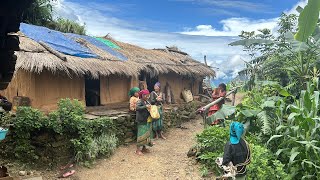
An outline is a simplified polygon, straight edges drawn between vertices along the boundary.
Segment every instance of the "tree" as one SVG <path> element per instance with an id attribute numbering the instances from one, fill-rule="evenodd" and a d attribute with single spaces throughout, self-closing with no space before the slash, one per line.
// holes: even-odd
<path id="1" fill-rule="evenodd" d="M 52 0 L 35 0 L 30 6 L 27 10 L 25 10 L 22 16 L 22 22 L 23 22 L 36 25 L 46 25 L 50 22 L 53 21 L 52 14 L 52 6 L 50 2 L 52 2 Z"/>
<path id="2" fill-rule="evenodd" d="M 51 29 L 56 30 L 67 33 L 74 33 L 83 35 L 86 33 L 85 26 L 86 25 L 81 25 L 74 21 L 67 19 L 62 18 L 54 19 L 53 20 L 52 11 L 52 7 L 51 2 L 55 0 L 34 0 L 34 1 L 28 9 L 23 13 L 22 20 L 23 22 L 36 25 L 43 26 L 47 27 Z"/>
<path id="3" fill-rule="evenodd" d="M 63 32 L 68 33 L 73 33 L 77 34 L 84 35 L 86 34 L 85 25 L 81 25 L 78 23 L 74 21 L 72 21 L 68 19 L 58 18 L 57 20 L 49 24 L 48 25 L 49 28 Z"/>
<path id="4" fill-rule="evenodd" d="M 259 30 L 256 35 L 255 32 L 242 32 L 239 36 L 243 39 L 232 43 L 229 45 L 240 45 L 244 46 L 244 51 L 248 51 L 248 53 L 253 59 L 247 63 L 247 68 L 240 72 L 249 75 L 249 82 L 251 89 L 257 80 L 271 80 L 280 82 L 284 86 L 288 86 L 288 88 L 295 88 L 296 93 L 298 93 L 300 89 L 306 86 L 305 82 L 310 78 L 311 69 L 316 66 L 317 62 L 316 61 L 317 57 L 320 53 L 320 28 L 318 27 L 312 36 L 308 37 L 308 42 L 300 42 L 294 39 L 294 33 L 296 32 L 297 16 L 295 15 L 290 15 L 282 14 L 278 24 L 280 25 L 277 38 L 272 35 L 270 30 L 266 29 Z"/>

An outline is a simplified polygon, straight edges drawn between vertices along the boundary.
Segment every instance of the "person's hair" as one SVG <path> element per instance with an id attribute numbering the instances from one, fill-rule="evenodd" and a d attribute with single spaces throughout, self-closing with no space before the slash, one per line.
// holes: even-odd
<path id="1" fill-rule="evenodd" d="M 222 84 L 219 84 L 219 88 L 220 86 L 225 92 L 226 90 L 226 85 L 224 83 L 220 83 Z"/>

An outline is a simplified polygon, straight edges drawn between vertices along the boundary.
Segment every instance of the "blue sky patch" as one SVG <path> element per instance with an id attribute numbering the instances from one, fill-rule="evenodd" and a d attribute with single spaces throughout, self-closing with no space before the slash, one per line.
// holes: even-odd
<path id="1" fill-rule="evenodd" d="M 250 31 L 266 28 L 276 31 L 277 27 L 277 20 L 282 12 L 289 13 L 296 13 L 295 9 L 298 5 L 305 6 L 307 0 L 283 0 L 279 1 L 273 0 L 167 0 L 115 0 L 111 1 L 97 0 L 86 1 L 84 0 L 58 0 L 54 3 L 54 8 L 55 16 L 68 18 L 86 24 L 88 34 L 94 36 L 104 36 L 108 34 L 117 40 L 134 44 L 147 48 L 162 48 L 166 46 L 176 45 L 179 48 L 187 52 L 199 61 L 203 62 L 203 56 L 207 55 L 208 62 L 212 65 L 217 72 L 218 76 L 216 82 L 228 81 L 237 75 L 237 72 L 241 70 L 244 66 L 244 61 L 248 61 L 249 57 L 244 53 L 240 47 L 231 47 L 227 45 L 231 42 L 237 40 L 241 30 Z"/>

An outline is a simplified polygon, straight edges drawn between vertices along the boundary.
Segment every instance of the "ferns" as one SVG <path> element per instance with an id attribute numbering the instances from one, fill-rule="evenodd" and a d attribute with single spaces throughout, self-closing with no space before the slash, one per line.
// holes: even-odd
<path id="1" fill-rule="evenodd" d="M 257 115 L 257 120 L 263 135 L 267 135 L 269 136 L 274 134 L 276 129 L 282 122 L 282 115 L 279 111 L 278 112 L 276 107 L 272 108 L 265 108 L 260 111 Z"/>
<path id="2" fill-rule="evenodd" d="M 264 135 L 270 135 L 272 130 L 271 125 L 271 121 L 272 121 L 268 115 L 266 111 L 262 111 L 258 114 L 257 115 L 257 119 L 260 123 L 258 124 L 261 124 L 261 129 Z"/>

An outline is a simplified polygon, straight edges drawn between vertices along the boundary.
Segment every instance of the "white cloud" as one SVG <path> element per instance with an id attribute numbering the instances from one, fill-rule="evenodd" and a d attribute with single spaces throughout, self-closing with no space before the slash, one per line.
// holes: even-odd
<path id="1" fill-rule="evenodd" d="M 298 3 L 293 6 L 294 7 L 289 10 L 283 11 L 287 14 L 297 14 L 298 15 L 299 14 L 296 10 L 297 7 L 299 6 L 303 8 L 304 7 L 305 7 L 308 1 L 306 0 L 300 0 Z"/>
<path id="2" fill-rule="evenodd" d="M 222 71 L 218 70 L 217 72 L 216 70 L 216 79 L 224 79 L 228 77 L 227 74 Z"/>
<path id="3" fill-rule="evenodd" d="M 217 29 L 211 25 L 207 24 L 205 24 L 199 25 L 194 28 L 186 27 L 184 32 L 179 32 L 182 34 L 190 35 L 207 36 L 237 36 L 241 33 L 242 29 L 244 31 L 257 31 L 257 30 L 266 28 L 271 29 L 273 33 L 277 30 L 278 26 L 277 22 L 279 17 L 267 19 L 261 19 L 255 20 L 243 17 L 241 18 L 231 18 L 225 19 L 220 21 L 220 24 L 222 24 L 222 29 Z M 290 9 L 288 10 L 283 11 L 288 14 L 298 14 L 297 10 L 295 9 L 299 6 L 303 7 L 307 4 L 307 0 L 302 0 L 297 3 Z"/>
<path id="4" fill-rule="evenodd" d="M 190 28 L 186 28 L 187 30 L 188 31 L 180 32 L 182 34 L 192 35 L 209 36 L 236 36 L 240 34 L 242 30 L 247 31 L 256 31 L 260 29 L 267 28 L 273 30 L 277 27 L 277 18 L 269 19 L 251 20 L 247 18 L 231 18 L 220 21 L 222 25 L 222 30 L 218 30 L 211 25 L 199 25 L 194 28 L 194 29 Z"/>
<path id="5" fill-rule="evenodd" d="M 56 1 L 52 1 L 51 4 L 52 4 L 54 8 L 53 10 L 53 14 L 55 18 L 60 17 L 60 16 L 68 19 L 77 21 L 81 23 L 82 22 L 80 17 L 77 14 L 74 9 L 68 6 L 64 0 L 58 0 Z"/>
<path id="6" fill-rule="evenodd" d="M 203 55 L 210 57 L 217 55 L 233 54 L 236 53 L 244 54 L 239 47 L 228 47 L 229 43 L 238 39 L 234 37 L 215 37 L 193 36 L 176 33 L 167 33 L 153 32 L 136 29 L 134 22 L 128 22 L 111 16 L 107 16 L 94 8 L 78 4 L 60 0 L 61 5 L 55 7 L 55 12 L 63 14 L 67 14 L 75 20 L 86 22 L 88 35 L 103 36 L 109 33 L 114 38 L 118 40 L 138 45 L 147 48 L 151 48 L 164 47 L 170 45 L 176 45 L 183 50 L 198 58 L 203 59 Z M 61 11 L 62 8 L 68 12 Z M 227 52 L 225 48 L 229 48 Z"/>
<path id="7" fill-rule="evenodd" d="M 271 8 L 263 3 L 256 2 L 252 2 L 241 0 L 174 0 L 172 1 L 185 2 L 207 6 L 217 8 L 221 8 L 224 10 L 231 9 L 243 10 L 251 12 L 269 13 L 271 12 Z"/>
<path id="8" fill-rule="evenodd" d="M 114 38 L 117 40 L 134 44 L 147 48 L 159 48 L 172 45 L 175 45 L 184 51 L 189 53 L 193 57 L 199 61 L 203 61 L 203 56 L 207 55 L 208 63 L 214 67 L 220 68 L 217 72 L 218 77 L 225 79 L 236 76 L 238 71 L 240 71 L 244 66 L 243 60 L 248 60 L 246 53 L 242 51 L 241 47 L 228 46 L 229 43 L 237 40 L 238 39 L 237 35 L 243 30 L 252 30 L 259 29 L 264 27 L 273 29 L 276 25 L 276 19 L 260 20 L 252 20 L 245 18 L 231 18 L 220 21 L 224 26 L 220 31 L 209 25 L 200 25 L 193 29 L 186 29 L 185 32 L 179 33 L 166 33 L 146 31 L 142 25 L 137 25 L 136 22 L 129 22 L 115 17 L 99 10 L 99 8 L 95 8 L 96 4 L 92 4 L 89 6 L 67 1 L 68 0 L 58 0 L 54 8 L 56 16 L 63 16 L 82 23 L 86 23 L 87 31 L 88 35 L 103 36 L 109 33 Z M 108 9 L 109 12 L 116 11 L 118 7 L 112 6 L 112 9 Z"/>
<path id="9" fill-rule="evenodd" d="M 176 33 L 165 33 L 145 31 L 140 29 L 134 29 L 133 22 L 128 22 L 111 16 L 107 16 L 94 8 L 78 4 L 60 0 L 58 1 L 59 5 L 55 6 L 55 12 L 62 16 L 67 17 L 82 23 L 86 23 L 88 35 L 103 36 L 109 33 L 114 38 L 117 40 L 134 44 L 147 48 L 159 48 L 172 45 L 176 45 L 182 50 L 190 54 L 194 58 L 202 62 L 203 62 L 203 56 L 207 55 L 208 63 L 220 69 L 217 72 L 218 77 L 224 79 L 228 78 L 230 72 L 232 72 L 235 67 L 241 66 L 241 63 L 234 60 L 234 57 L 241 57 L 245 58 L 245 52 L 243 52 L 241 47 L 232 47 L 227 44 L 238 39 L 237 37 L 217 37 L 195 36 Z M 203 30 L 210 29 L 210 26 L 200 26 Z M 231 60 L 232 64 L 228 65 L 227 61 Z M 221 63 L 214 63 L 217 59 Z"/>

